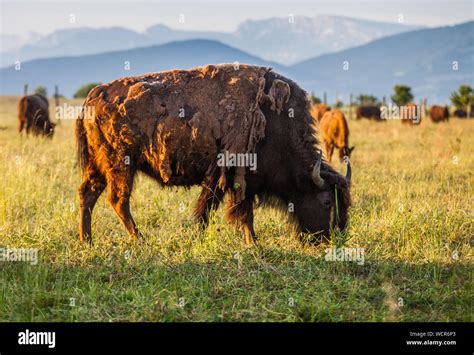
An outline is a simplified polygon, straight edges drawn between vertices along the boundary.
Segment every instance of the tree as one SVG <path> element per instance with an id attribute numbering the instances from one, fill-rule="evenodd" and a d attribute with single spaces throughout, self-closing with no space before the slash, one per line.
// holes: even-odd
<path id="1" fill-rule="evenodd" d="M 340 100 L 339 100 L 335 103 L 334 107 L 338 108 L 342 108 L 344 105 L 342 101 Z"/>
<path id="2" fill-rule="evenodd" d="M 314 95 L 314 92 L 311 92 L 310 99 L 312 105 L 319 104 L 322 102 L 321 99 L 320 99 Z"/>
<path id="3" fill-rule="evenodd" d="M 407 86 L 401 85 L 396 85 L 394 88 L 394 95 L 391 96 L 391 100 L 398 106 L 404 106 L 413 101 L 413 96 L 411 92 L 411 88 Z"/>
<path id="4" fill-rule="evenodd" d="M 101 85 L 101 83 L 89 83 L 82 86 L 77 90 L 73 96 L 75 98 L 86 98 L 89 92 L 95 87 L 99 85 Z"/>
<path id="5" fill-rule="evenodd" d="M 467 117 L 470 117 L 471 111 L 471 107 L 474 103 L 474 90 L 468 85 L 461 85 L 458 90 L 452 93 L 450 99 L 453 105 L 458 109 L 465 110 L 467 113 Z"/>
<path id="6" fill-rule="evenodd" d="M 47 97 L 47 90 L 44 86 L 41 86 L 37 87 L 34 91 L 34 93 L 43 95 L 43 96 Z"/>
<path id="7" fill-rule="evenodd" d="M 360 95 L 356 97 L 356 101 L 357 105 L 362 106 L 373 106 L 378 104 L 378 100 L 375 96 L 367 94 L 360 94 Z"/>

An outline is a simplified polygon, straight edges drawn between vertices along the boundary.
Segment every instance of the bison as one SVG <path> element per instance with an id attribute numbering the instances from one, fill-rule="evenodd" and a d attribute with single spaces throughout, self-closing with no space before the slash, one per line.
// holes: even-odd
<path id="1" fill-rule="evenodd" d="M 458 118 L 466 118 L 467 116 L 467 111 L 462 109 L 456 109 L 454 112 L 454 116 Z"/>
<path id="2" fill-rule="evenodd" d="M 453 115 L 458 118 L 465 118 L 469 117 L 470 118 L 474 117 L 474 104 L 469 110 L 469 115 L 466 109 L 458 108 L 454 111 Z"/>
<path id="3" fill-rule="evenodd" d="M 366 118 L 378 121 L 382 121 L 380 108 L 377 106 L 359 106 L 356 111 L 356 117 L 357 119 Z"/>
<path id="4" fill-rule="evenodd" d="M 253 223 L 256 197 L 260 204 L 276 206 L 288 211 L 302 235 L 308 233 L 316 237 L 308 240 L 320 241 L 334 229 L 344 230 L 347 222 L 350 197 L 351 167 L 348 163 L 346 176 L 340 175 L 325 162 L 315 146 L 317 142 L 312 124 L 306 92 L 292 81 L 264 67 L 222 64 L 205 66 L 187 70 L 175 70 L 124 78 L 95 87 L 86 98 L 82 113 L 76 124 L 76 136 L 79 161 L 83 179 L 79 189 L 80 203 L 80 240 L 91 242 L 91 216 L 96 201 L 108 184 L 108 200 L 133 240 L 141 237 L 130 211 L 130 198 L 136 173 L 141 172 L 156 180 L 162 186 L 189 186 L 201 184 L 202 188 L 194 213 L 203 228 L 207 226 L 210 211 L 218 207 L 224 196 L 228 196 L 227 218 L 242 228 L 246 244 L 256 240 Z M 258 160 L 257 169 L 231 164 L 218 164 L 222 153 L 231 154 L 255 154 Z"/>
<path id="5" fill-rule="evenodd" d="M 318 122 L 320 122 L 324 114 L 330 110 L 330 109 L 331 108 L 324 104 L 314 104 L 311 108 L 310 113 L 313 118 Z"/>
<path id="6" fill-rule="evenodd" d="M 447 106 L 439 106 L 433 105 L 435 106 L 431 106 L 429 112 L 431 120 L 435 123 L 437 123 L 443 121 L 448 121 L 449 119 L 449 110 Z"/>
<path id="7" fill-rule="evenodd" d="M 323 144 L 325 149 L 326 157 L 330 163 L 332 159 L 333 152 L 335 147 L 339 149 L 339 157 L 342 162 L 345 156 L 349 157 L 355 146 L 349 148 L 349 131 L 346 119 L 343 113 L 339 109 L 334 109 L 325 113 L 320 123 L 320 130 Z"/>
<path id="8" fill-rule="evenodd" d="M 54 131 L 55 124 L 50 121 L 49 114 L 49 104 L 47 98 L 40 94 L 25 95 L 19 100 L 18 107 L 18 119 L 19 121 L 18 132 L 21 133 L 26 124 L 26 134 L 29 135 L 30 131 L 35 135 L 43 135 L 52 138 Z"/>

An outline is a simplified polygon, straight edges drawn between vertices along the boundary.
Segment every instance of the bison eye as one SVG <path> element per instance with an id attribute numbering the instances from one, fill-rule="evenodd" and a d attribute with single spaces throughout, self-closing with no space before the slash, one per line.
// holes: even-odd
<path id="1" fill-rule="evenodd" d="M 331 205 L 331 200 L 329 199 L 324 199 L 323 201 L 323 205 L 326 207 L 330 207 Z"/>

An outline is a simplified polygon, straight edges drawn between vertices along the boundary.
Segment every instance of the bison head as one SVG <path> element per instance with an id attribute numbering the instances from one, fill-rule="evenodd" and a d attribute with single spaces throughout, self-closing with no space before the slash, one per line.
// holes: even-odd
<path id="1" fill-rule="evenodd" d="M 53 137 L 54 133 L 54 129 L 56 124 L 49 121 L 45 121 L 43 125 L 43 133 L 46 137 L 51 138 Z"/>
<path id="2" fill-rule="evenodd" d="M 305 193 L 301 195 L 295 206 L 295 213 L 301 232 L 312 234 L 310 241 L 317 242 L 324 238 L 328 237 L 333 229 L 345 230 L 348 218 L 348 209 L 350 205 L 350 194 L 349 190 L 351 178 L 351 166 L 348 158 L 343 159 L 347 165 L 347 172 L 345 177 L 332 170 L 329 166 L 324 164 L 324 169 L 320 169 L 323 164 L 322 159 L 322 154 L 321 152 L 314 165 L 311 175 L 311 188 L 307 188 Z"/>

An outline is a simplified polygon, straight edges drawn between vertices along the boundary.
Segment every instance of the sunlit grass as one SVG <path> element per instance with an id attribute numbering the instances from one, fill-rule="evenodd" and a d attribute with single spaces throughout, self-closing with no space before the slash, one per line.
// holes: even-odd
<path id="1" fill-rule="evenodd" d="M 0 246 L 14 248 L 39 248 L 40 262 L 36 265 L 18 262 L 0 262 L 0 321 L 451 321 L 473 321 L 472 305 L 473 223 L 474 121 L 452 119 L 449 123 L 436 125 L 426 120 L 418 127 L 405 127 L 398 121 L 379 123 L 365 121 L 350 121 L 351 143 L 357 145 L 352 157 L 353 175 L 353 204 L 347 236 L 332 236 L 347 238 L 344 246 L 365 248 L 365 264 L 325 261 L 326 244 L 318 246 L 301 245 L 295 237 L 284 213 L 268 209 L 257 209 L 255 228 L 260 238 L 260 247 L 246 247 L 240 234 L 223 220 L 222 209 L 214 214 L 208 229 L 202 233 L 193 222 L 191 213 L 200 189 L 161 189 L 157 183 L 143 176 L 138 177 L 132 200 L 132 212 L 148 242 L 139 245 L 130 241 L 104 197 L 100 199 L 94 212 L 94 247 L 78 243 L 78 199 L 79 173 L 76 167 L 72 120 L 61 122 L 52 141 L 18 136 L 16 129 L 16 98 L 0 98 Z M 343 172 L 344 166 L 337 162 L 335 166 Z"/>

